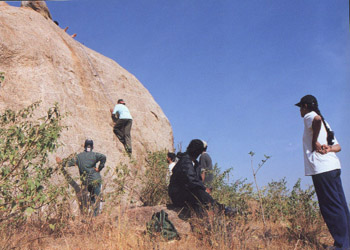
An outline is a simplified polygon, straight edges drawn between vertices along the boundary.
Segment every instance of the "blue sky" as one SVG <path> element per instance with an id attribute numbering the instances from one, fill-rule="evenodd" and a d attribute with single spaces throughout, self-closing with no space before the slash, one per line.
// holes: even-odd
<path id="1" fill-rule="evenodd" d="M 77 33 L 76 40 L 116 61 L 139 79 L 150 92 L 166 114 L 173 128 L 176 146 L 181 143 L 184 150 L 191 139 L 198 138 L 208 141 L 208 152 L 222 169 L 233 167 L 234 178 L 247 178 L 252 181 L 249 152 L 254 150 L 256 164 L 262 159 L 264 154 L 272 156 L 258 174 L 258 181 L 260 185 L 286 177 L 290 187 L 301 177 L 304 187 L 312 183 L 311 178 L 304 176 L 302 145 L 303 121 L 295 104 L 306 94 L 313 94 L 318 98 L 321 111 L 334 130 L 343 150 L 338 155 L 342 164 L 342 178 L 345 192 L 350 203 L 350 138 L 349 134 L 350 80 L 350 42 L 348 1 L 284 0 L 190 0 L 170 1 L 154 0 L 145 1 L 137 0 L 73 1 L 47 2 L 54 20 L 58 21 L 62 28 L 69 26 L 68 34 Z"/>

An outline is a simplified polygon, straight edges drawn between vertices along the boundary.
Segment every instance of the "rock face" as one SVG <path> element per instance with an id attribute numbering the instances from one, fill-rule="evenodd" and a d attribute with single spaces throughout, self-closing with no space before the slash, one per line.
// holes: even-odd
<path id="1" fill-rule="evenodd" d="M 18 109 L 26 106 L 36 101 L 42 100 L 39 112 L 43 113 L 57 101 L 63 112 L 69 112 L 69 116 L 64 121 L 69 128 L 61 137 L 61 141 L 64 145 L 60 148 L 57 154 L 62 157 L 67 156 L 72 153 L 82 151 L 84 140 L 89 137 L 94 140 L 95 151 L 107 154 L 107 165 L 113 167 L 122 162 L 128 162 L 129 158 L 125 155 L 123 146 L 112 132 L 113 126 L 109 109 L 113 108 L 119 98 L 124 99 L 134 119 L 131 132 L 133 148 L 133 157 L 137 160 L 143 159 L 147 151 L 173 150 L 173 136 L 170 123 L 151 95 L 135 77 L 124 69 L 114 61 L 86 47 L 72 38 L 51 20 L 44 17 L 31 9 L 14 7 L 3 4 L 0 7 L 0 72 L 4 72 L 5 79 L 0 88 L 0 113 L 6 108 Z"/>

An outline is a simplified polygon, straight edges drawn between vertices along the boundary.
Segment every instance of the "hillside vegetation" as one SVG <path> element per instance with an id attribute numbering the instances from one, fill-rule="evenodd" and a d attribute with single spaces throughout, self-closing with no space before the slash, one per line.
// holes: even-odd
<path id="1" fill-rule="evenodd" d="M 237 208 L 239 212 L 235 217 L 231 218 L 211 213 L 204 219 L 190 219 L 191 231 L 180 235 L 180 240 L 168 242 L 157 236 L 145 234 L 146 225 L 142 224 L 137 227 L 130 223 L 131 217 L 124 212 L 134 206 L 137 196 L 144 205 L 151 206 L 169 203 L 167 192 L 167 174 L 166 151 L 150 152 L 145 156 L 145 163 L 142 169 L 139 162 L 133 161 L 127 165 L 121 162 L 113 166 L 106 167 L 105 174 L 112 172 L 113 179 L 103 184 L 105 188 L 102 215 L 93 218 L 88 209 L 76 209 L 80 206 L 75 189 L 70 184 L 79 182 L 76 176 L 72 177 L 59 165 L 52 163 L 52 155 L 61 146 L 58 142 L 61 132 L 66 128 L 60 124 L 65 115 L 61 114 L 58 105 L 52 106 L 43 117 L 39 117 L 35 112 L 40 103 L 35 103 L 19 111 L 7 110 L 0 115 L 0 236 L 0 245 L 2 249 L 174 249 L 320 249 L 323 244 L 331 245 L 331 238 L 326 229 L 319 212 L 312 187 L 302 190 L 299 179 L 289 191 L 286 179 L 271 182 L 257 192 L 253 184 L 241 179 L 235 180 L 231 169 L 222 172 L 217 165 L 214 169 L 214 179 L 213 196 L 221 203 Z"/>

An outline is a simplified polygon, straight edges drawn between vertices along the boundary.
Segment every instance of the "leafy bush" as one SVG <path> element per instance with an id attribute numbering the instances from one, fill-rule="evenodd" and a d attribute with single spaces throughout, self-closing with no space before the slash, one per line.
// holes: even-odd
<path id="1" fill-rule="evenodd" d="M 168 177 L 168 164 L 166 160 L 167 151 L 159 151 L 157 152 L 148 152 L 146 159 L 145 172 L 141 179 L 142 189 L 140 193 L 140 199 L 144 205 L 152 206 L 154 205 L 165 204 L 169 202 L 168 189 L 168 185 L 167 181 Z"/>
<path id="2" fill-rule="evenodd" d="M 252 183 L 246 183 L 246 179 L 239 179 L 235 181 L 230 181 L 230 176 L 232 168 L 228 169 L 221 173 L 220 169 L 216 163 L 213 169 L 213 176 L 214 174 L 213 183 L 213 189 L 212 194 L 213 198 L 217 200 L 218 202 L 238 209 L 239 214 L 243 215 L 247 215 L 249 206 L 248 205 L 248 201 L 252 199 L 253 192 Z"/>
<path id="3" fill-rule="evenodd" d="M 61 115 L 57 104 L 48 110 L 46 115 L 38 119 L 34 119 L 35 111 L 41 102 L 36 102 L 26 108 L 16 111 L 7 109 L 0 116 L 0 221 L 3 227 L 16 227 L 25 221 L 33 212 L 38 211 L 44 206 L 57 200 L 63 189 L 58 187 L 51 182 L 51 177 L 58 169 L 48 164 L 48 158 L 49 154 L 55 151 L 59 145 L 57 141 L 64 127 L 61 124 L 62 115 Z"/>
<path id="4" fill-rule="evenodd" d="M 312 186 L 305 190 L 302 190 L 300 185 L 301 181 L 300 178 L 294 186 L 287 202 L 288 206 L 287 217 L 289 222 L 288 229 L 291 238 L 296 238 L 301 240 L 305 243 L 319 244 L 317 237 L 322 230 L 322 226 L 324 223 L 320 215 L 318 204 L 315 197 L 315 192 Z"/>
<path id="5" fill-rule="evenodd" d="M 279 181 L 273 181 L 267 184 L 267 186 L 263 188 L 262 192 L 263 196 L 263 204 L 266 218 L 274 222 L 278 221 L 283 220 L 288 213 L 288 206 L 287 202 L 289 198 L 289 191 L 287 188 L 287 183 L 285 177 Z"/>

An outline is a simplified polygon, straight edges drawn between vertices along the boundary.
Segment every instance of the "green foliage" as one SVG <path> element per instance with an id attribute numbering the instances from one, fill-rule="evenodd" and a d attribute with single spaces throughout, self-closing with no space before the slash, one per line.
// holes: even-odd
<path id="1" fill-rule="evenodd" d="M 4 72 L 0 72 L 0 86 L 1 88 L 1 84 L 4 82 L 5 78 L 5 73 Z"/>
<path id="2" fill-rule="evenodd" d="M 279 220 L 283 220 L 288 213 L 288 207 L 289 191 L 287 188 L 287 183 L 285 178 L 281 179 L 283 180 L 277 181 L 273 181 L 268 183 L 267 187 L 263 188 L 262 192 L 263 198 L 263 204 L 266 218 L 274 222 Z"/>
<path id="3" fill-rule="evenodd" d="M 310 187 L 304 191 L 300 185 L 301 181 L 300 179 L 296 182 L 291 192 L 288 190 L 286 178 L 281 179 L 283 180 L 277 181 L 273 181 L 269 183 L 263 190 L 263 202 L 265 210 L 265 214 L 267 218 L 274 222 L 279 221 L 289 221 L 293 223 L 298 223 L 297 221 L 302 218 L 307 218 L 310 223 L 314 223 L 315 221 L 319 219 L 319 211 L 316 199 L 315 198 L 315 192 L 312 187 Z"/>
<path id="4" fill-rule="evenodd" d="M 293 187 L 292 191 L 289 191 L 287 187 L 287 182 L 284 177 L 281 181 L 273 181 L 263 188 L 262 197 L 266 217 L 269 221 L 274 223 L 278 222 L 282 222 L 287 225 L 288 239 L 300 240 L 305 244 L 310 244 L 319 246 L 319 242 L 317 241 L 317 237 L 322 230 L 323 221 L 320 214 L 313 187 L 308 187 L 305 191 L 301 187 L 301 179 L 298 180 Z M 260 211 L 257 211 L 259 216 L 261 216 Z"/>
<path id="5" fill-rule="evenodd" d="M 288 229 L 291 238 L 296 238 L 301 240 L 305 242 L 309 242 L 317 245 L 318 243 L 317 238 L 322 230 L 322 224 L 324 224 L 321 218 L 313 187 L 309 187 L 307 190 L 302 190 L 300 185 L 301 181 L 300 178 L 294 186 L 287 202 L 288 206 L 287 217 L 289 222 Z"/>
<path id="6" fill-rule="evenodd" d="M 140 199 L 144 205 L 152 206 L 154 205 L 165 204 L 169 202 L 168 191 L 168 185 L 167 181 L 168 177 L 168 164 L 166 160 L 167 151 L 159 151 L 157 152 L 148 152 L 146 160 L 145 171 L 144 175 L 141 177 L 142 189 L 140 193 Z"/>
<path id="7" fill-rule="evenodd" d="M 288 200 L 289 212 L 289 214 L 293 215 L 297 214 L 299 210 L 303 211 L 304 215 L 304 217 L 308 218 L 310 223 L 312 223 L 319 215 L 318 203 L 315 196 L 315 191 L 312 186 L 305 190 L 302 189 L 300 183 L 301 183 L 301 179 L 299 179 L 293 187 L 292 191 Z"/>
<path id="8" fill-rule="evenodd" d="M 235 181 L 230 181 L 230 176 L 232 168 L 228 169 L 221 173 L 219 168 L 217 164 L 215 164 L 213 170 L 213 176 L 214 174 L 213 183 L 213 189 L 212 194 L 213 198 L 217 200 L 218 202 L 238 209 L 238 212 L 242 215 L 248 215 L 248 201 L 252 198 L 253 192 L 252 183 L 246 183 L 246 179 L 239 179 Z"/>
<path id="9" fill-rule="evenodd" d="M 63 190 L 52 184 L 50 179 L 58 168 L 48 165 L 48 158 L 49 154 L 55 151 L 59 145 L 57 141 L 64 127 L 61 124 L 62 115 L 61 115 L 57 104 L 48 110 L 45 116 L 35 119 L 35 111 L 41 103 L 37 102 L 23 109 L 18 111 L 7 109 L 0 116 L 0 221 L 5 225 L 17 225 L 22 222 L 33 213 L 42 207 L 56 200 Z"/>
<path id="10" fill-rule="evenodd" d="M 115 167 L 112 179 L 112 183 L 109 184 L 104 181 L 105 185 L 109 185 L 111 187 L 111 191 L 107 192 L 105 192 L 104 196 L 106 197 L 107 201 L 108 204 L 111 205 L 111 209 L 115 209 L 116 204 L 118 204 L 121 200 L 123 195 L 126 193 L 127 189 L 127 184 L 128 184 L 133 181 L 132 174 L 130 170 L 126 164 L 122 163 L 121 163 Z M 104 176 L 107 176 L 112 169 L 111 168 L 107 166 L 104 171 Z"/>

